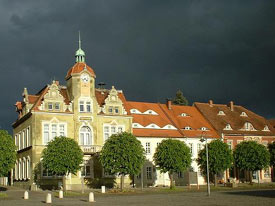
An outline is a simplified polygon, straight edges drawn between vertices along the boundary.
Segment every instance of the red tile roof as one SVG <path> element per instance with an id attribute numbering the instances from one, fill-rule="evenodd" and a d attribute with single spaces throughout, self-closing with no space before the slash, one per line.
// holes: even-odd
<path id="1" fill-rule="evenodd" d="M 70 78 L 72 74 L 76 74 L 82 72 L 86 67 L 87 71 L 91 74 L 91 76 L 95 78 L 96 76 L 94 70 L 89 66 L 85 63 L 81 62 L 77 62 L 74 66 L 70 68 L 65 78 L 66 80 Z"/>
<path id="2" fill-rule="evenodd" d="M 254 135 L 270 136 L 275 134 L 274 130 L 266 119 L 245 108 L 241 106 L 235 105 L 233 111 L 227 105 L 219 104 L 214 104 L 213 103 L 211 107 L 208 103 L 200 103 L 196 102 L 194 104 L 198 109 L 211 124 L 219 133 L 230 134 Z M 250 122 L 257 131 L 247 131 L 241 130 L 246 122 Z M 227 124 L 230 124 L 232 130 L 224 130 Z M 266 125 L 270 128 L 270 132 L 266 131 L 262 131 Z M 226 115 L 218 115 L 218 111 L 223 111 Z M 243 111 L 247 114 L 247 117 L 243 116 L 240 116 Z"/>
<path id="3" fill-rule="evenodd" d="M 167 125 L 171 125 L 178 129 L 161 129 L 135 128 L 133 129 L 134 135 L 144 137 L 201 137 L 202 133 L 206 136 L 211 137 L 218 138 L 219 136 L 213 128 L 203 117 L 198 111 L 195 107 L 189 106 L 178 106 L 172 105 L 171 110 L 169 110 L 165 104 L 127 101 L 127 107 L 130 109 L 137 109 L 142 113 L 148 110 L 153 110 L 159 115 L 145 114 L 131 114 L 133 117 L 133 123 L 137 123 L 145 127 L 152 123 L 162 128 Z M 186 126 L 189 126 L 194 129 L 190 131 L 183 130 L 181 129 Z M 180 114 L 182 113 L 186 113 L 190 115 L 189 117 L 181 117 Z M 201 131 L 200 128 L 202 127 L 206 127 L 210 130 L 206 131 Z"/>

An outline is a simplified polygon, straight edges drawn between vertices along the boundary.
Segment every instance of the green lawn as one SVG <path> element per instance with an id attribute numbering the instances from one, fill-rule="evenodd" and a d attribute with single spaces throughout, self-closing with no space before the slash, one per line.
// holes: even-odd
<path id="1" fill-rule="evenodd" d="M 3 198 L 7 198 L 9 196 L 5 193 L 0 192 L 0 199 Z"/>

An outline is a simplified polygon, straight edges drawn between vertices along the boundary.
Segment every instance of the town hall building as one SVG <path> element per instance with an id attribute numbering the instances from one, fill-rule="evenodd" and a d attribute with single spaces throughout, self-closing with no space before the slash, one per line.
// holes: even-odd
<path id="1" fill-rule="evenodd" d="M 187 106 L 174 105 L 168 100 L 165 104 L 127 101 L 122 90 L 118 90 L 113 85 L 110 89 L 96 88 L 96 75 L 93 69 L 86 64 L 85 53 L 81 48 L 81 42 L 79 37 L 79 47 L 75 54 L 75 63 L 67 72 L 65 77 L 66 85 L 60 85 L 59 81 L 54 80 L 35 94 L 29 94 L 26 87 L 23 92 L 23 100 L 15 103 L 18 118 L 13 124 L 13 135 L 17 150 L 17 158 L 15 167 L 12 172 L 12 178 L 14 185 L 19 185 L 25 187 L 35 187 L 48 188 L 57 187 L 63 177 L 53 176 L 40 164 L 42 151 L 50 141 L 59 136 L 64 136 L 74 139 L 80 146 L 84 154 L 82 169 L 75 175 L 70 174 L 66 178 L 66 189 L 80 189 L 83 178 L 86 185 L 93 187 L 98 183 L 108 185 L 113 183 L 114 177 L 105 173 L 98 161 L 98 155 L 105 142 L 111 135 L 125 131 L 132 133 L 141 141 L 146 153 L 146 161 L 142 171 L 143 179 L 140 175 L 125 183 L 129 184 L 133 181 L 138 186 L 142 178 L 144 186 L 170 186 L 169 175 L 160 173 L 154 165 L 152 157 L 157 146 L 163 139 L 171 138 L 183 141 L 189 146 L 192 156 L 192 164 L 190 171 L 197 172 L 197 182 L 205 185 L 205 179 L 200 173 L 196 160 L 199 151 L 203 148 L 203 143 L 199 140 L 203 137 L 210 139 L 222 139 L 222 136 L 207 118 L 199 105 Z M 186 178 L 183 173 L 175 174 L 176 185 L 187 185 Z M 272 128 L 268 136 L 274 135 Z"/>

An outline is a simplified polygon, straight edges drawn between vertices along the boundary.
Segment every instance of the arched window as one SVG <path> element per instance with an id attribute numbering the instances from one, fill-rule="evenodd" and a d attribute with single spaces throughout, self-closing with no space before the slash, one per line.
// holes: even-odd
<path id="1" fill-rule="evenodd" d="M 22 179 L 24 179 L 25 181 L 26 177 L 26 160 L 27 159 L 23 158 L 22 167 Z"/>
<path id="2" fill-rule="evenodd" d="M 18 180 L 18 163 L 16 160 L 14 171 L 14 179 L 17 180 Z"/>
<path id="3" fill-rule="evenodd" d="M 90 128 L 86 126 L 83 126 L 80 130 L 80 136 L 79 134 L 80 140 L 79 139 L 80 145 L 92 145 L 92 133 Z"/>

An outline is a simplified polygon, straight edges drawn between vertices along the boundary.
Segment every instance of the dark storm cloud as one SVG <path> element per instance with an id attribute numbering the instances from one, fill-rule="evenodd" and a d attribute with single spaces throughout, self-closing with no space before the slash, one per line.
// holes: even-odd
<path id="1" fill-rule="evenodd" d="M 141 101 L 158 101 L 163 102 L 165 98 L 174 96 L 177 89 L 181 89 L 190 102 L 214 100 L 214 102 L 225 103 L 232 100 L 268 118 L 275 117 L 273 105 L 275 98 L 273 93 L 274 87 L 275 45 L 275 1 L 150 1 L 132 0 L 64 1 L 39 1 L 35 0 L 15 1 L 2 0 L 0 4 L 0 45 L 1 67 L 0 86 L 1 90 L 0 113 L 0 127 L 11 130 L 10 124 L 17 118 L 13 106 L 16 100 L 20 100 L 23 88 L 27 87 L 30 93 L 35 93 L 54 79 L 61 80 L 64 84 L 64 78 L 67 71 L 74 63 L 74 52 L 77 47 L 77 31 L 81 30 L 84 50 L 85 50 L 87 63 L 94 68 L 97 76 L 97 81 L 105 81 L 109 86 L 114 85 L 119 89 L 123 89 L 127 99 Z"/>

